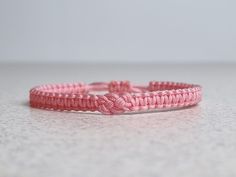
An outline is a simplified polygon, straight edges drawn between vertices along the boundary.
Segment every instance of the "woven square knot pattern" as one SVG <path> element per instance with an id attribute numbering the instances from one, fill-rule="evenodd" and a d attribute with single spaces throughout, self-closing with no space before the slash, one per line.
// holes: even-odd
<path id="1" fill-rule="evenodd" d="M 66 111 L 98 111 L 104 114 L 121 114 L 125 112 L 129 112 L 153 110 L 157 110 L 186 107 L 198 104 L 202 98 L 202 90 L 201 86 L 192 84 L 173 82 L 167 82 L 151 81 L 147 86 L 143 85 L 136 85 L 132 84 L 128 81 L 113 81 L 109 82 L 97 82 L 89 84 L 80 83 L 58 84 L 50 84 L 33 87 L 30 91 L 30 106 L 36 108 Z M 108 93 L 101 95 L 89 93 L 92 91 L 107 91 Z"/>

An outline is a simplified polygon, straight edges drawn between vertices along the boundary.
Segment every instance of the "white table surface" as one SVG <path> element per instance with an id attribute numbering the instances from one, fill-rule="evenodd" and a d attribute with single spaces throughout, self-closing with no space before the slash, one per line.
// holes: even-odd
<path id="1" fill-rule="evenodd" d="M 123 65 L 117 65 L 105 64 L 101 65 L 73 64 L 6 64 L 0 63 L 0 173 L 0 177 L 160 177 L 173 177 L 177 176 L 184 177 L 236 177 L 236 65 L 226 65 L 222 64 L 216 65 L 165 65 L 152 64 L 140 65 L 135 64 Z M 109 81 L 112 80 L 130 80 L 137 84 L 146 84 L 151 80 L 161 80 L 180 81 L 201 84 L 204 92 L 203 100 L 198 106 L 187 109 L 174 111 L 137 114 L 130 114 L 115 116 L 105 116 L 98 113 L 79 113 L 57 112 L 34 109 L 28 107 L 28 90 L 35 85 L 50 83 L 83 81 L 87 83 L 95 81 Z"/>

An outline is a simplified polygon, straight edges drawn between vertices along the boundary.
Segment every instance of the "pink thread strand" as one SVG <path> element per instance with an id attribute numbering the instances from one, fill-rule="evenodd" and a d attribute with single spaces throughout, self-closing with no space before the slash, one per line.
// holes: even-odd
<path id="1" fill-rule="evenodd" d="M 109 82 L 97 82 L 89 84 L 80 83 L 58 84 L 53 84 L 43 85 L 35 87 L 30 90 L 30 106 L 36 108 L 58 110 L 65 111 L 63 110 L 72 111 L 98 111 L 104 114 L 120 114 L 126 112 L 167 109 L 174 108 L 180 108 L 195 105 L 201 101 L 202 95 L 202 90 L 201 86 L 192 84 L 172 82 L 165 82 L 151 81 L 148 86 L 133 85 L 128 81 L 113 81 Z M 108 91 L 109 93 L 102 95 L 91 94 L 90 91 Z"/>

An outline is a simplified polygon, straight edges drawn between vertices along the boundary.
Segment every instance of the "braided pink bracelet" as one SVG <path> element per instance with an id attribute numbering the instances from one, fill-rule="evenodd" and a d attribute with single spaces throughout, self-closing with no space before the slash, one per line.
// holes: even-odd
<path id="1" fill-rule="evenodd" d="M 91 83 L 87 85 L 83 83 L 61 84 L 52 84 L 39 86 L 35 87 L 30 90 L 30 106 L 37 108 L 57 110 L 92 111 L 98 111 L 104 114 L 120 114 L 125 112 L 129 112 L 143 110 L 160 110 L 164 109 L 188 107 L 188 106 L 195 105 L 201 101 L 201 86 L 197 85 L 183 83 L 169 82 L 163 82 L 151 81 L 148 86 L 131 85 L 129 81 L 112 81 L 108 83 L 102 82 Z M 102 95 L 91 94 L 90 91 L 108 91 L 109 93 Z"/>

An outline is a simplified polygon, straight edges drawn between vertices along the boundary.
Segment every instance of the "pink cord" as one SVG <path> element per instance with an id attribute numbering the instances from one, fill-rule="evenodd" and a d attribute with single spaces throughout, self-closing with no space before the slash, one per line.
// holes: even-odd
<path id="1" fill-rule="evenodd" d="M 168 108 L 180 108 L 198 104 L 201 100 L 201 86 L 197 85 L 183 83 L 169 82 L 163 82 L 151 81 L 148 86 L 143 86 L 133 85 L 128 81 L 112 81 L 108 83 L 102 82 L 91 83 L 87 85 L 83 83 L 61 84 L 52 84 L 39 86 L 35 87 L 30 90 L 30 106 L 37 108 L 59 110 L 92 111 L 98 111 L 104 114 L 120 114 L 126 112 L 144 110 L 158 110 Z M 104 95 L 89 94 L 89 91 L 107 91 L 110 92 Z"/>

